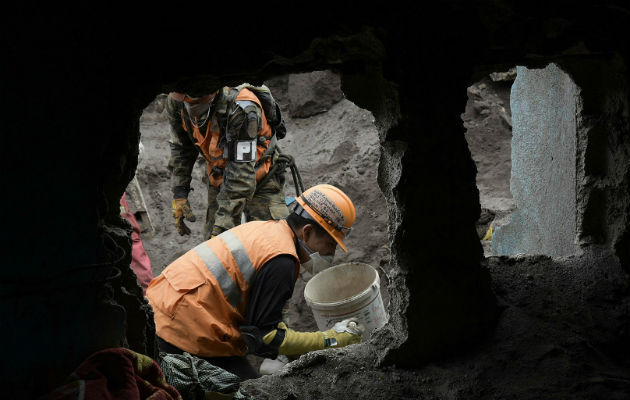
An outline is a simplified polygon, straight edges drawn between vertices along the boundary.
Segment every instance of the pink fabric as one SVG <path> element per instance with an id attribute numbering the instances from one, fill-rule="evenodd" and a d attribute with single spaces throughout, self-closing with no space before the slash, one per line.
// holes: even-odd
<path id="1" fill-rule="evenodd" d="M 131 267 L 135 273 L 140 284 L 143 290 L 143 294 L 146 295 L 147 288 L 153 277 L 150 260 L 143 246 L 140 236 L 140 227 L 134 215 L 130 212 L 128 204 L 126 200 L 126 193 L 124 193 L 120 200 L 121 208 L 121 216 L 125 218 L 133 227 L 132 238 L 132 256 Z"/>

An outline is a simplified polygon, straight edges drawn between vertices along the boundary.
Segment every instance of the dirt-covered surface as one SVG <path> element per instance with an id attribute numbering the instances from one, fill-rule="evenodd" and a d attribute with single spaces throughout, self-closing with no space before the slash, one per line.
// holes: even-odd
<path id="1" fill-rule="evenodd" d="M 554 261 L 545 257 L 523 257 L 516 259 L 504 257 L 490 257 L 485 261 L 493 279 L 493 288 L 503 309 L 494 333 L 478 347 L 451 359 L 436 361 L 416 370 L 398 368 L 394 365 L 377 367 L 380 344 L 354 345 L 344 349 L 318 351 L 302 357 L 276 374 L 243 383 L 243 391 L 254 399 L 335 399 L 358 398 L 383 399 L 625 399 L 630 389 L 630 365 L 627 358 L 628 350 L 628 276 L 624 275 L 614 257 L 605 252 L 595 252 L 588 255 Z"/>

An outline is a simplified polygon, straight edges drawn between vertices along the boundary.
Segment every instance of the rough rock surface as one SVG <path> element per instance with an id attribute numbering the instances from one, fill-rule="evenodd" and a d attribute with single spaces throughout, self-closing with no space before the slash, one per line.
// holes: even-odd
<path id="1" fill-rule="evenodd" d="M 333 105 L 344 98 L 342 91 L 340 89 L 340 76 L 329 70 L 323 71 L 315 71 L 306 73 L 294 74 L 289 75 L 288 81 L 288 104 L 289 116 L 292 118 L 304 118 L 328 111 Z"/>
<path id="2" fill-rule="evenodd" d="M 567 74 L 553 63 L 543 69 L 531 70 L 524 67 L 517 67 L 518 74 L 512 86 L 511 103 L 513 124 L 511 189 L 517 209 L 512 215 L 510 223 L 496 228 L 492 243 L 494 253 L 498 255 L 539 254 L 558 257 L 570 255 L 576 253 L 576 169 L 577 139 L 576 118 L 579 112 L 579 89 Z"/>
<path id="3" fill-rule="evenodd" d="M 342 399 L 348 393 L 363 393 L 371 399 L 537 399 L 546 398 L 569 399 L 623 399 L 628 394 L 630 367 L 624 358 L 630 347 L 618 348 L 619 336 L 628 337 L 629 333 L 625 322 L 630 301 L 625 293 L 628 289 L 627 276 L 622 273 L 614 256 L 607 252 L 595 252 L 586 257 L 571 257 L 557 262 L 543 256 L 511 258 L 490 256 L 485 263 L 493 278 L 493 291 L 497 294 L 502 311 L 498 325 L 486 342 L 476 349 L 455 357 L 446 357 L 418 369 L 401 369 L 395 365 L 374 369 L 369 366 L 378 363 L 378 337 L 371 343 L 351 346 L 345 349 L 320 351 L 309 354 L 290 364 L 276 374 L 242 384 L 243 392 L 256 399 Z M 606 269 L 596 269 L 594 265 L 607 265 Z M 593 310 L 593 314 L 584 314 L 585 309 Z"/>

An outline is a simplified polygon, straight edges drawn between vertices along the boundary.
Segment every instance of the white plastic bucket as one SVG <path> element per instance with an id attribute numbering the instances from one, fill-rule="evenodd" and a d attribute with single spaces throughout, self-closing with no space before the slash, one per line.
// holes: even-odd
<path id="1" fill-rule="evenodd" d="M 380 291 L 380 279 L 377 270 L 370 265 L 362 263 L 352 262 L 335 266 L 322 271 L 317 274 L 308 281 L 305 287 L 304 294 L 305 299 L 312 311 L 318 327 L 322 331 L 330 329 L 335 323 L 355 316 L 365 327 L 364 338 L 369 338 L 373 330 L 382 327 L 388 321 L 388 316 L 385 311 Z"/>

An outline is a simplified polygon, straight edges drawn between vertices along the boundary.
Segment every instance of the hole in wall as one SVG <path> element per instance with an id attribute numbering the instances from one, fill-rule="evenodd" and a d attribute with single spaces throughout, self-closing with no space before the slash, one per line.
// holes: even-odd
<path id="1" fill-rule="evenodd" d="M 372 113 L 358 107 L 346 98 L 341 90 L 340 76 L 332 71 L 314 71 L 309 73 L 293 74 L 274 77 L 264 82 L 248 82 L 255 85 L 262 83 L 268 86 L 280 107 L 287 126 L 287 136 L 277 142 L 282 152 L 293 156 L 305 189 L 318 183 L 328 183 L 341 188 L 352 200 L 356 208 L 357 215 L 352 234 L 346 241 L 348 252 L 337 249 L 334 264 L 356 261 L 369 264 L 378 270 L 383 301 L 387 308 L 389 298 L 387 290 L 390 252 L 387 235 L 388 215 L 386 201 L 378 186 L 377 179 L 380 145 Z M 142 152 L 139 161 L 135 180 L 127 191 L 135 185 L 140 190 L 143 202 L 137 203 L 133 212 L 140 213 L 151 227 L 142 232 L 143 243 L 150 259 L 153 275 L 157 276 L 167 265 L 203 240 L 203 228 L 207 203 L 207 188 L 204 177 L 206 173 L 205 160 L 200 155 L 193 170 L 189 201 L 197 218 L 196 222 L 187 224 L 193 232 L 188 237 L 177 234 L 171 212 L 172 197 L 169 166 L 170 150 L 169 142 L 170 129 L 165 110 L 167 94 L 161 92 L 143 112 L 140 122 Z M 304 273 L 298 280 L 290 303 L 289 326 L 298 331 L 318 331 L 313 314 L 303 298 L 304 287 L 310 276 Z M 291 171 L 286 169 L 285 196 L 295 198 L 296 190 Z M 249 355 L 251 363 L 258 364 L 263 360 Z"/>
<path id="2" fill-rule="evenodd" d="M 477 181 L 483 213 L 477 224 L 485 255 L 517 256 L 524 255 L 544 255 L 557 258 L 577 254 L 577 222 L 580 217 L 577 207 L 577 170 L 579 146 L 576 117 L 580 111 L 579 89 L 567 73 L 552 63 L 543 68 L 533 70 L 517 65 L 510 91 L 503 90 L 503 99 L 509 93 L 509 110 L 495 101 L 496 79 L 505 73 L 493 74 L 468 88 L 469 102 L 463 117 L 467 130 L 466 136 L 478 170 Z M 507 194 L 505 181 L 508 176 L 512 203 L 511 207 L 505 195 L 505 207 L 499 206 L 497 193 Z M 488 123 L 497 119 L 506 122 L 503 129 L 496 129 L 497 124 Z"/>
<path id="3" fill-rule="evenodd" d="M 512 120 L 510 105 L 510 92 L 512 84 L 516 76 L 516 68 L 512 68 L 506 71 L 492 73 L 467 88 L 468 98 L 464 112 L 461 116 L 466 131 L 465 136 L 473 159 L 477 168 L 476 183 L 479 191 L 481 210 L 481 214 L 476 226 L 478 236 L 480 240 L 486 257 L 493 255 L 492 248 L 492 234 L 496 226 L 502 225 L 508 222 L 515 207 L 510 187 L 511 160 Z"/>

